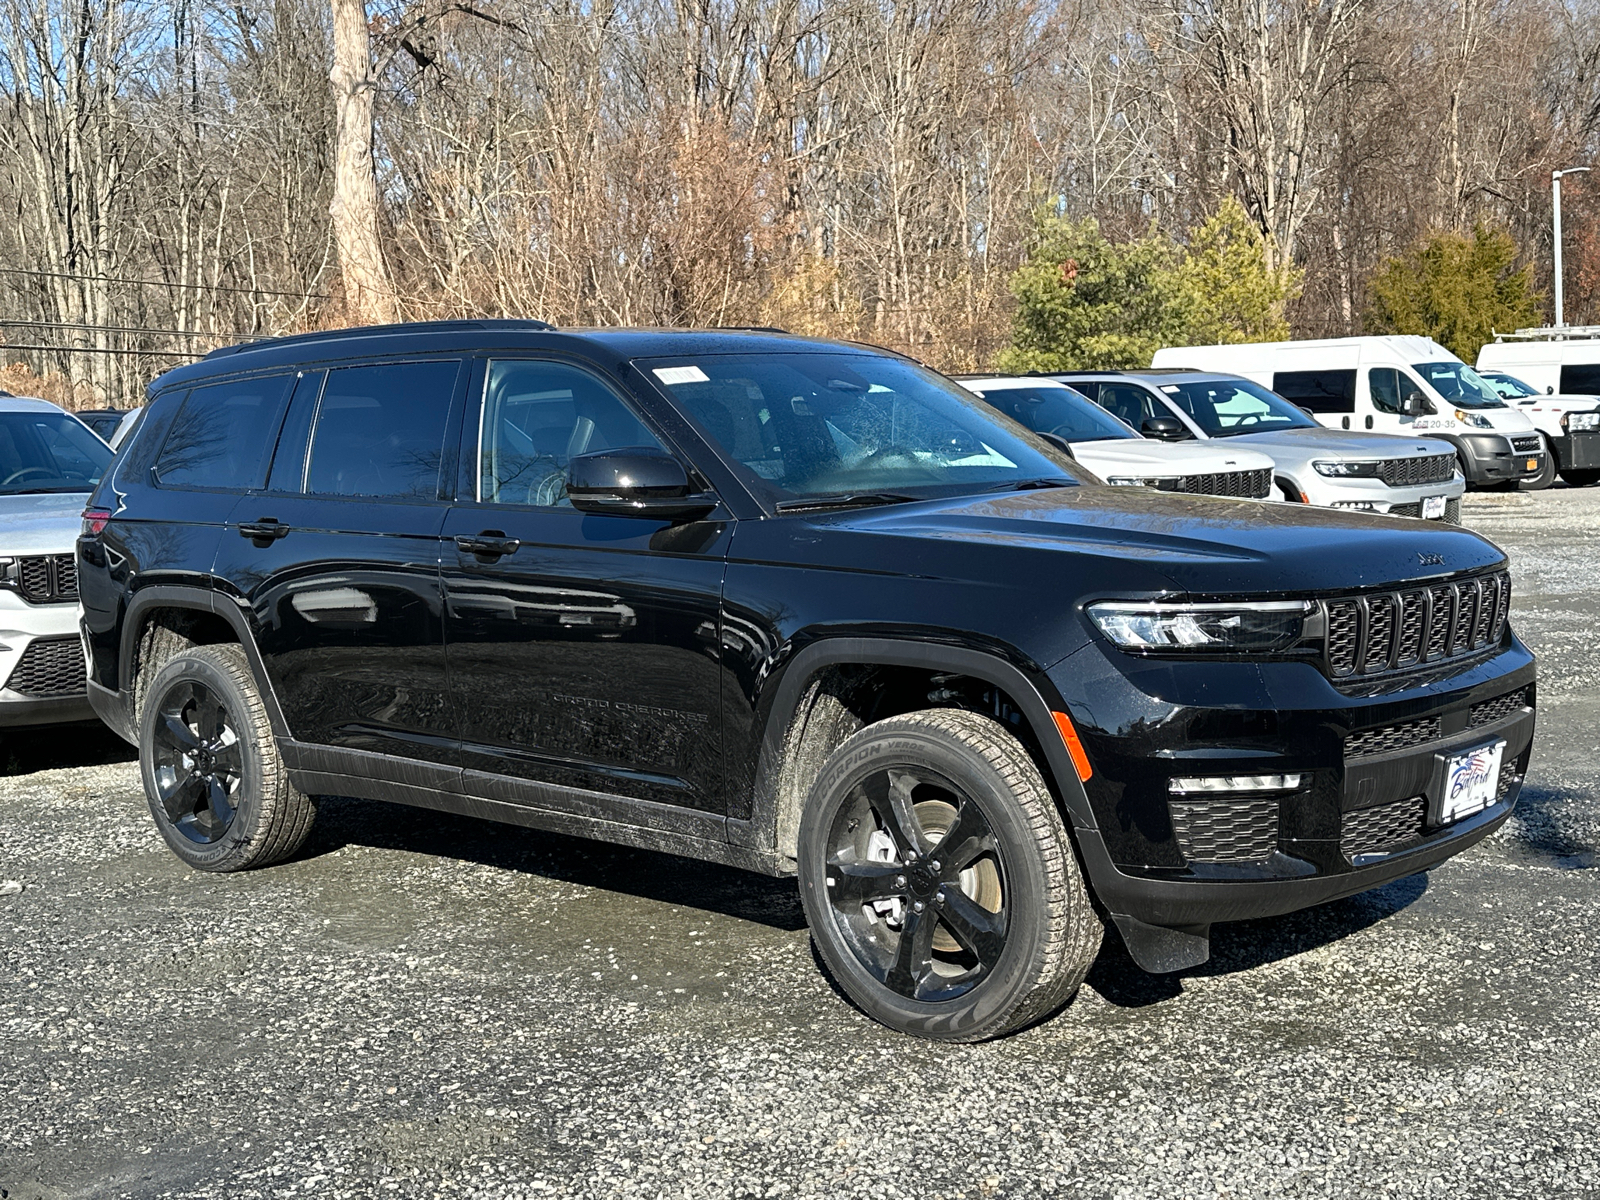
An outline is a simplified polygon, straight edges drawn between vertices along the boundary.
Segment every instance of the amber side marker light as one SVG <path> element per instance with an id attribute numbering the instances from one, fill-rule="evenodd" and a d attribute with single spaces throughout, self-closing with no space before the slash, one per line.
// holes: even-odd
<path id="1" fill-rule="evenodd" d="M 1072 760 L 1081 782 L 1086 782 L 1092 777 L 1092 768 L 1080 738 L 1070 717 L 1066 713 L 1054 712 L 1053 717 L 1059 732 Z"/>

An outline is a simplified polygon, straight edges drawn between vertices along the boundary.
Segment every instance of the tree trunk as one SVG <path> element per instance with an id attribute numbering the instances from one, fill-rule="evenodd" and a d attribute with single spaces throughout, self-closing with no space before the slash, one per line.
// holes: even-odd
<path id="1" fill-rule="evenodd" d="M 335 177 L 330 212 L 349 315 L 355 323 L 379 323 L 399 320 L 398 304 L 383 256 L 378 231 L 378 203 L 373 154 L 373 110 L 376 81 L 372 77 L 369 32 L 364 0 L 331 0 L 333 23 L 333 65 L 329 76 L 336 105 Z"/>

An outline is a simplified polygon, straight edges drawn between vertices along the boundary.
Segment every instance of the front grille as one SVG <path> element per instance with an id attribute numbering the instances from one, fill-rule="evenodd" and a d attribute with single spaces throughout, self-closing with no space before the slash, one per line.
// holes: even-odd
<path id="1" fill-rule="evenodd" d="M 1476 727 L 1496 722 L 1515 713 L 1525 706 L 1525 689 L 1519 689 L 1502 696 L 1473 706 L 1470 711 L 1469 726 Z"/>
<path id="2" fill-rule="evenodd" d="M 1439 482 L 1448 482 L 1453 478 L 1456 467 L 1456 458 L 1452 452 L 1434 455 L 1421 455 L 1403 458 L 1387 459 L 1380 462 L 1378 472 L 1380 478 L 1390 487 L 1406 487 Z"/>
<path id="3" fill-rule="evenodd" d="M 1537 435 L 1538 434 L 1513 437 L 1510 440 L 1514 451 L 1520 454 L 1539 453 L 1542 449 L 1542 439 Z"/>
<path id="4" fill-rule="evenodd" d="M 79 598 L 75 559 L 71 553 L 58 555 L 25 557 L 18 562 L 18 582 L 23 597 L 31 603 L 55 603 L 74 602 Z"/>
<path id="5" fill-rule="evenodd" d="M 29 643 L 4 686 L 20 694 L 38 696 L 84 694 L 86 690 L 86 670 L 80 642 L 76 637 L 40 638 Z"/>
<path id="6" fill-rule="evenodd" d="M 1471 654 L 1498 644 L 1503 637 L 1509 611 L 1510 580 L 1507 572 L 1498 572 L 1478 579 L 1362 597 L 1325 601 L 1326 633 L 1325 662 L 1329 675 L 1337 679 L 1358 674 L 1371 675 Z"/>
<path id="7" fill-rule="evenodd" d="M 1278 846 L 1278 801 L 1274 798 L 1251 797 L 1210 799 L 1191 801 L 1168 801 L 1179 849 L 1186 861 L 1193 863 L 1259 862 L 1269 858 Z"/>
<path id="8" fill-rule="evenodd" d="M 1347 761 L 1397 751 L 1438 739 L 1442 736 L 1441 719 L 1435 716 L 1359 732 L 1351 735 L 1345 742 L 1344 755 Z"/>
<path id="9" fill-rule="evenodd" d="M 1427 801 L 1423 796 L 1410 799 L 1344 813 L 1341 824 L 1341 849 L 1347 858 L 1352 859 L 1357 855 L 1395 849 L 1418 840 L 1424 835 Z"/>
<path id="10" fill-rule="evenodd" d="M 1264 498 L 1270 494 L 1272 478 L 1272 469 L 1265 469 L 1215 473 L 1182 477 L 1178 479 L 1172 490 L 1185 493 L 1241 498 Z"/>

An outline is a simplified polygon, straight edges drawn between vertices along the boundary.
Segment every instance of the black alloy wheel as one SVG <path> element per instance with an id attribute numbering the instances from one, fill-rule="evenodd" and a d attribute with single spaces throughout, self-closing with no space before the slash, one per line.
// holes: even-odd
<path id="1" fill-rule="evenodd" d="M 996 841 L 980 804 L 935 770 L 903 767 L 880 770 L 855 785 L 849 802 L 838 809 L 829 838 L 826 885 L 833 921 L 864 967 L 884 985 L 905 998 L 933 1002 L 958 998 L 996 968 L 1004 951 L 1008 929 L 1003 870 Z"/>
<path id="2" fill-rule="evenodd" d="M 203 683 L 188 678 L 171 686 L 158 702 L 152 752 L 155 784 L 159 800 L 174 828 L 188 839 L 205 846 L 219 841 L 232 826 L 238 806 L 237 794 L 243 780 L 243 763 L 239 735 L 224 703 Z"/>

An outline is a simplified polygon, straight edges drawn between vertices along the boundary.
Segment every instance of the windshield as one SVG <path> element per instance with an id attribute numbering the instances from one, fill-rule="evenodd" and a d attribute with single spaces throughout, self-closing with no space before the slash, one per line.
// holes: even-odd
<path id="1" fill-rule="evenodd" d="M 1502 398 L 1509 399 L 1531 397 L 1539 395 L 1531 386 L 1516 377 L 1503 373 L 1481 373 L 1480 377 L 1489 384 Z"/>
<path id="2" fill-rule="evenodd" d="M 741 469 L 740 475 L 757 494 L 776 500 L 892 492 L 901 497 L 924 498 L 988 490 L 1045 479 L 1071 484 L 1082 477 L 1062 453 L 995 412 L 980 399 L 937 374 L 900 359 L 870 354 L 804 352 L 755 355 L 711 355 L 639 364 Z"/>
<path id="3" fill-rule="evenodd" d="M 95 488 L 114 455 L 110 448 L 76 420 L 62 413 L 45 411 L 0 412 L 0 494 L 87 492 Z"/>
<path id="4" fill-rule="evenodd" d="M 1192 383 L 1160 385 L 1161 392 L 1193 419 L 1209 437 L 1223 437 L 1295 428 L 1317 428 L 1317 423 L 1303 411 L 1285 399 L 1248 380 L 1230 379 Z"/>
<path id="5" fill-rule="evenodd" d="M 1504 408 L 1504 404 L 1499 393 L 1464 362 L 1415 363 L 1412 368 L 1442 397 L 1454 406 L 1467 409 Z"/>
<path id="6" fill-rule="evenodd" d="M 1030 386 L 985 389 L 983 380 L 968 381 L 965 386 L 981 395 L 990 405 L 1035 433 L 1052 435 L 1073 443 L 1100 440 L 1138 438 L 1135 431 L 1075 390 L 1067 387 Z"/>

